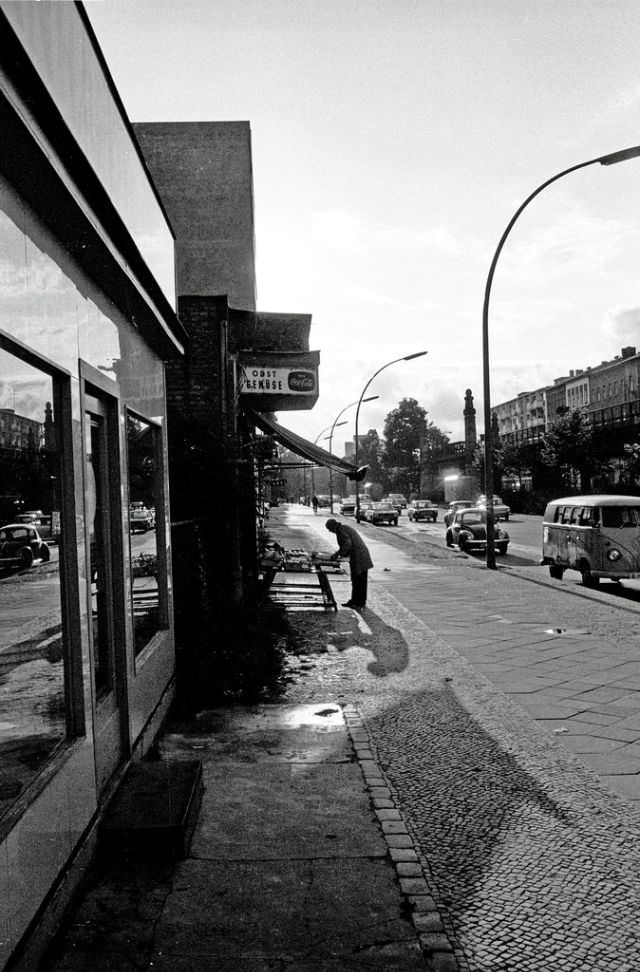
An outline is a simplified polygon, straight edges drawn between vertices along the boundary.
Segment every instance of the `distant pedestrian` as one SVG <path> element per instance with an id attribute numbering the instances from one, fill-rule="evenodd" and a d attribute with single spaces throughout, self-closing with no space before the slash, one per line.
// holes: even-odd
<path id="1" fill-rule="evenodd" d="M 351 597 L 349 601 L 344 602 L 342 606 L 357 608 L 365 608 L 367 599 L 368 571 L 373 565 L 369 551 L 360 534 L 355 528 L 331 518 L 326 521 L 326 529 L 335 534 L 339 545 L 338 551 L 331 556 L 332 561 L 344 556 L 349 558 L 351 578 Z"/>
<path id="2" fill-rule="evenodd" d="M 312 503 L 314 514 L 317 514 L 319 502 L 318 498 L 315 494 L 312 498 Z"/>

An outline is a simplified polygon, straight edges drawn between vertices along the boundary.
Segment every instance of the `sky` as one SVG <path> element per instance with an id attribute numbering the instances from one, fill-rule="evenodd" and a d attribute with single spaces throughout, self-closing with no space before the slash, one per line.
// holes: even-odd
<path id="1" fill-rule="evenodd" d="M 250 121 L 254 172 L 258 310 L 313 314 L 310 347 L 320 350 L 320 397 L 312 411 L 279 413 L 280 423 L 326 446 L 325 434 L 343 408 L 346 425 L 335 429 L 333 451 L 342 455 L 344 440 L 353 438 L 354 406 L 370 377 L 388 361 L 426 349 L 427 356 L 385 368 L 367 390 L 380 398 L 361 407 L 359 432 L 383 428 L 385 416 L 405 397 L 416 398 L 431 421 L 455 441 L 463 438 L 464 392 L 471 387 L 478 415 L 478 432 L 483 428 L 482 306 L 488 271 L 500 237 L 519 206 L 538 186 L 566 168 L 640 143 L 640 2 L 636 0 L 88 0 L 85 5 L 130 119 L 134 121 Z M 564 177 L 537 196 L 516 222 L 497 263 L 489 310 L 491 401 L 494 405 L 581 368 L 614 358 L 623 346 L 640 346 L 640 158 L 612 166 L 593 165 Z"/>

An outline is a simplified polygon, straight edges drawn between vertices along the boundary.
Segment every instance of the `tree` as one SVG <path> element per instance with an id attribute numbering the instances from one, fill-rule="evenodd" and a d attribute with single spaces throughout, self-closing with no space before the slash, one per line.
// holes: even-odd
<path id="1" fill-rule="evenodd" d="M 542 463 L 549 469 L 556 470 L 558 484 L 568 488 L 588 488 L 589 480 L 598 471 L 599 465 L 594 458 L 593 434 L 584 409 L 569 409 L 552 424 L 545 434 L 541 454 Z"/>
<path id="2" fill-rule="evenodd" d="M 420 447 L 426 436 L 428 427 L 426 410 L 413 398 L 403 398 L 396 409 L 389 412 L 385 420 L 384 431 L 385 442 L 382 457 L 382 462 L 389 478 L 391 487 L 406 493 L 415 491 L 419 488 L 420 478 Z"/>
<path id="3" fill-rule="evenodd" d="M 375 429 L 371 429 L 363 436 L 359 436 L 358 449 L 358 466 L 368 466 L 367 476 L 367 480 L 378 481 L 383 481 L 384 477 L 384 472 L 381 463 L 382 445 L 378 434 Z"/>

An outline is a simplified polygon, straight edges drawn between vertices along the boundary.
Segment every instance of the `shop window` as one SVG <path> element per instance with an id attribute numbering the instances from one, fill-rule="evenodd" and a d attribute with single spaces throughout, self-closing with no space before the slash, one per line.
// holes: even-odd
<path id="1" fill-rule="evenodd" d="M 167 627 L 166 593 L 164 559 L 159 539 L 159 523 L 163 521 L 162 469 L 160 431 L 154 424 L 127 412 L 127 427 L 129 494 L 129 537 L 131 572 L 131 593 L 134 633 L 135 653 L 139 653 L 159 630 Z"/>
<path id="2" fill-rule="evenodd" d="M 0 713 L 0 815 L 4 814 L 24 792 L 67 734 L 69 694 L 65 668 L 66 648 L 62 612 L 61 578 L 63 553 L 61 543 L 61 511 L 62 493 L 60 445 L 62 441 L 59 417 L 61 391 L 51 375 L 0 346 L 0 444 L 0 501 Z M 21 430 L 14 439 L 6 435 L 9 428 Z"/>

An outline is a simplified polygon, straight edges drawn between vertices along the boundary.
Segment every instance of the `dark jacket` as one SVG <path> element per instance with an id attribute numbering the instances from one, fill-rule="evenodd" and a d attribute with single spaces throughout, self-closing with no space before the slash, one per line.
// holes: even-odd
<path id="1" fill-rule="evenodd" d="M 356 529 L 350 526 L 340 523 L 337 528 L 335 535 L 339 545 L 339 552 L 340 556 L 349 558 L 351 573 L 356 575 L 374 566 L 368 549 L 362 538 Z"/>

